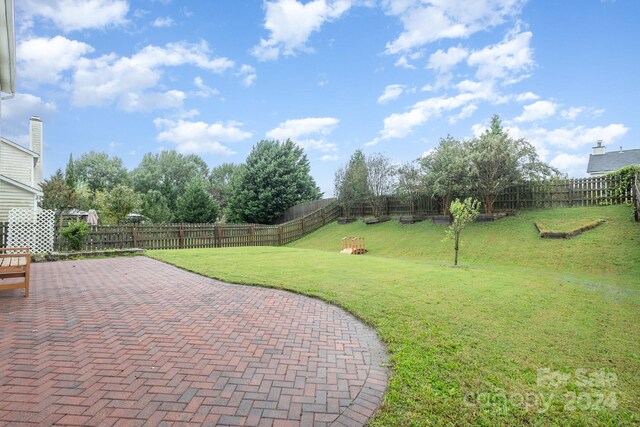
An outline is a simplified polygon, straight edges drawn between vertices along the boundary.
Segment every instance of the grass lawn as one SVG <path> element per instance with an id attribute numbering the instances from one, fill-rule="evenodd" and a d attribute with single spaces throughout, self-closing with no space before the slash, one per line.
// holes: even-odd
<path id="1" fill-rule="evenodd" d="M 375 327 L 390 352 L 392 375 L 380 413 L 371 421 L 372 425 L 512 424 L 609 425 L 640 424 L 640 229 L 632 220 L 630 207 L 622 206 L 531 211 L 492 223 L 473 224 L 462 233 L 461 268 L 452 268 L 453 244 L 442 241 L 444 227 L 425 222 L 403 226 L 394 221 L 373 225 L 358 223 L 346 225 L 331 224 L 288 246 L 160 251 L 147 252 L 150 256 L 205 275 L 232 282 L 282 288 L 314 296 L 341 306 Z M 534 221 L 588 220 L 604 218 L 604 224 L 570 240 L 540 239 Z M 369 254 L 357 256 L 339 254 L 341 237 L 365 236 Z"/>

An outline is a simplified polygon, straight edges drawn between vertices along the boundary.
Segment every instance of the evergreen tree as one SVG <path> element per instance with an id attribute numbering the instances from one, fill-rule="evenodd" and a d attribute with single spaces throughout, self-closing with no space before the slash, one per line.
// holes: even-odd
<path id="1" fill-rule="evenodd" d="M 246 161 L 245 166 L 237 175 L 237 179 L 233 179 L 233 190 L 228 202 L 228 219 L 235 222 L 270 223 L 283 214 L 286 209 L 300 203 L 319 199 L 322 194 L 310 174 L 310 165 L 304 151 L 290 140 L 284 142 L 263 140 L 254 146 Z"/>
<path id="2" fill-rule="evenodd" d="M 68 163 L 67 164 L 65 172 L 65 183 L 71 188 L 76 188 L 77 182 L 77 180 L 75 172 L 75 168 L 73 159 L 72 154 L 70 154 Z"/>
<path id="3" fill-rule="evenodd" d="M 215 222 L 218 216 L 219 209 L 217 204 L 212 197 L 206 190 L 204 181 L 200 179 L 195 179 L 187 185 L 184 193 L 177 199 L 175 217 L 177 222 L 194 223 L 210 223 Z"/>

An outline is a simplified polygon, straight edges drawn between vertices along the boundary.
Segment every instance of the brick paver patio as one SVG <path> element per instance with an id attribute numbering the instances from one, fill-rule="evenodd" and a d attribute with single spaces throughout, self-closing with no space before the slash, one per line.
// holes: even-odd
<path id="1" fill-rule="evenodd" d="M 0 425 L 181 425 L 252 425 L 256 426 L 323 425 L 363 425 L 376 410 L 386 386 L 385 352 L 373 331 L 342 310 L 322 302 L 283 291 L 227 284 L 199 276 L 145 257 L 120 258 L 33 264 L 31 296 L 25 299 L 20 291 L 0 291 Z"/>

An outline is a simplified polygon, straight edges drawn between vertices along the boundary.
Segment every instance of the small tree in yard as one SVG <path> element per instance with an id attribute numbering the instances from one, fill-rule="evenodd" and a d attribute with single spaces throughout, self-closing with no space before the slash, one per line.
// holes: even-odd
<path id="1" fill-rule="evenodd" d="M 467 224 L 474 221 L 479 216 L 480 202 L 471 198 L 467 198 L 462 203 L 459 199 L 455 199 L 451 204 L 449 210 L 454 220 L 447 230 L 446 235 L 448 239 L 454 240 L 455 244 L 455 252 L 454 265 L 458 266 L 458 256 L 460 241 L 460 236 Z"/>
<path id="2" fill-rule="evenodd" d="M 384 201 L 384 197 L 390 195 L 393 191 L 395 183 L 396 171 L 395 166 L 391 163 L 390 159 L 381 154 L 375 154 L 368 157 L 366 160 L 369 190 L 369 200 L 373 210 L 373 215 L 377 217 L 381 216 Z"/>

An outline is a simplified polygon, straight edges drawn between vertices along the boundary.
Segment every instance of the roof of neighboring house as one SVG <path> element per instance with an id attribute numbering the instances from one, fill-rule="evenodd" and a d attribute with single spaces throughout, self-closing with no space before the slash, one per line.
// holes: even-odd
<path id="1" fill-rule="evenodd" d="M 640 149 L 630 149 L 632 150 L 614 151 L 603 154 L 596 155 L 590 154 L 589 161 L 587 169 L 587 173 L 609 172 L 614 171 L 629 165 L 640 165 Z"/>
<path id="2" fill-rule="evenodd" d="M 3 137 L 0 137 L 0 141 L 18 149 L 36 158 L 40 158 L 39 154 L 21 145 L 7 139 Z"/>
<path id="3" fill-rule="evenodd" d="M 20 188 L 30 192 L 38 196 L 43 196 L 43 192 L 42 191 L 29 186 L 10 178 L 0 174 L 0 181 L 3 181 Z"/>

